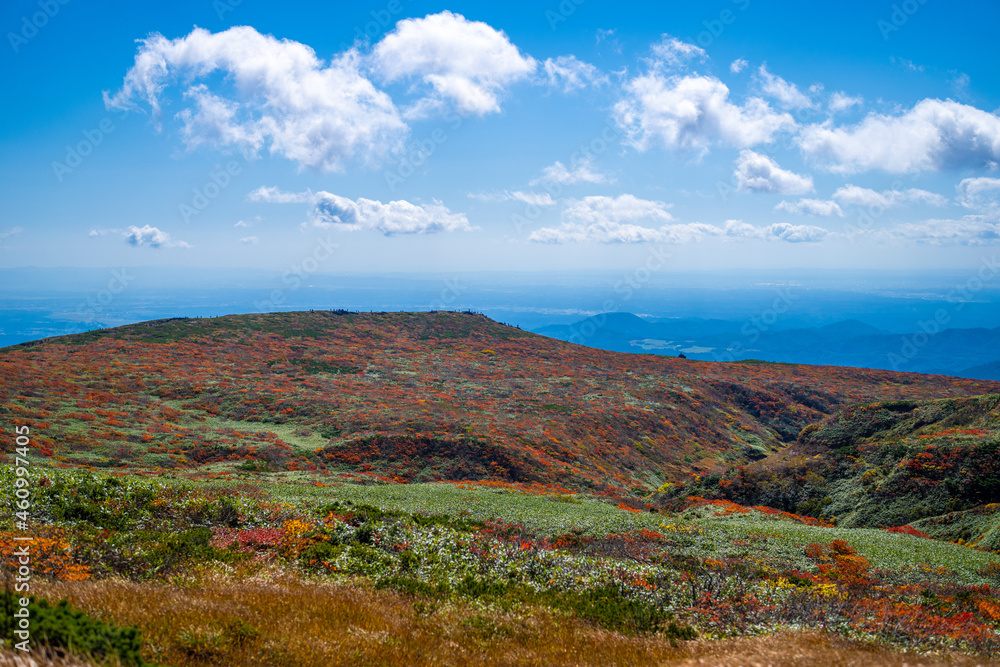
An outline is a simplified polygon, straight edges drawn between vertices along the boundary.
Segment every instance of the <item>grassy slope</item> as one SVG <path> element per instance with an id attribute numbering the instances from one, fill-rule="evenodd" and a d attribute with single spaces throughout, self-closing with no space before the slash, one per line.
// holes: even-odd
<path id="1" fill-rule="evenodd" d="M 172 469 L 217 474 L 241 467 L 297 470 L 355 478 L 362 474 L 409 482 L 448 479 L 487 479 L 560 485 L 581 490 L 652 488 L 693 471 L 710 471 L 760 458 L 790 443 L 801 428 L 849 404 L 884 398 L 923 398 L 970 395 L 999 389 L 999 383 L 856 369 L 744 363 L 726 364 L 604 352 L 533 335 L 472 314 L 317 312 L 164 320 L 58 338 L 7 348 L 0 355 L 0 417 L 32 424 L 43 453 L 63 464 L 143 470 Z"/>
<path id="2" fill-rule="evenodd" d="M 746 505 L 766 505 L 790 511 L 836 519 L 841 526 L 898 526 L 909 524 L 936 537 L 1000 550 L 1000 414 L 1000 393 L 978 397 L 932 401 L 893 401 L 853 407 L 804 430 L 797 442 L 783 451 L 720 477 L 703 478 L 695 483 L 666 490 L 663 496 L 695 495 L 724 498 Z"/>
<path id="3" fill-rule="evenodd" d="M 937 623 L 993 599 L 1000 563 L 996 555 L 951 544 L 880 531 L 809 526 L 756 512 L 719 514 L 719 508 L 701 507 L 676 515 L 636 512 L 615 503 L 579 494 L 535 495 L 483 484 L 346 485 L 322 487 L 276 472 L 249 484 L 118 478 L 102 472 L 97 478 L 50 471 L 32 473 L 33 514 L 57 526 L 92 572 L 111 567 L 102 579 L 72 582 L 35 580 L 35 593 L 66 598 L 95 617 L 122 625 L 138 623 L 146 638 L 146 659 L 173 665 L 266 663 L 276 665 L 339 664 L 396 664 L 400 661 L 485 664 L 658 664 L 658 660 L 727 655 L 731 645 L 698 643 L 673 649 L 666 637 L 646 634 L 631 637 L 599 627 L 611 619 L 566 609 L 565 598 L 611 584 L 629 599 L 653 601 L 708 638 L 827 626 L 846 637 L 887 640 L 922 649 L 960 646 L 948 632 L 923 623 L 891 629 L 909 616 L 887 617 L 888 633 L 851 617 L 855 605 L 878 604 L 883 595 Z M 830 544 L 842 538 L 871 566 L 864 580 L 822 575 L 807 550 L 810 544 Z M 250 553 L 175 546 L 205 527 L 217 535 L 278 533 L 281 541 L 250 542 Z M 785 634 L 794 645 L 816 642 L 817 662 L 857 650 L 832 637 Z M 765 644 L 747 639 L 745 651 L 766 651 Z M 794 655 L 777 652 L 777 664 L 792 664 Z M 337 568 L 317 567 L 314 559 L 332 559 Z M 14 486 L 4 479 L 4 503 Z M 319 532 L 303 532 L 303 522 L 319 527 Z M 999 614 L 994 605 L 979 614 Z M 887 661 L 891 653 L 872 648 Z"/>

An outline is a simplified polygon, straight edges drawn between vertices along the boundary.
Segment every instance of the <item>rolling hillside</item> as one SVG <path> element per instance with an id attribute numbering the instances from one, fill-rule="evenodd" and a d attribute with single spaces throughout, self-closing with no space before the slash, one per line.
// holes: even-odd
<path id="1" fill-rule="evenodd" d="M 287 470 L 342 479 L 379 479 L 399 482 L 482 479 L 604 492 L 651 489 L 694 472 L 716 472 L 768 456 L 794 441 L 802 428 L 853 404 L 893 399 L 936 399 L 999 392 L 1000 383 L 862 369 L 757 363 L 717 363 L 601 351 L 539 336 L 469 313 L 364 313 L 314 311 L 293 313 L 162 320 L 23 344 L 0 351 L 0 417 L 29 425 L 42 454 L 64 467 L 85 466 L 151 471 L 174 469 L 195 475 L 227 475 L 234 471 Z"/>
<path id="2" fill-rule="evenodd" d="M 724 474 L 701 477 L 662 489 L 661 500 L 694 496 L 723 499 L 746 505 L 761 505 L 836 521 L 838 526 L 853 528 L 897 527 L 906 525 L 934 537 L 995 550 L 1000 546 L 1000 393 L 976 397 L 927 401 L 891 401 L 854 406 L 803 430 L 796 443 L 760 461 L 731 469 Z"/>

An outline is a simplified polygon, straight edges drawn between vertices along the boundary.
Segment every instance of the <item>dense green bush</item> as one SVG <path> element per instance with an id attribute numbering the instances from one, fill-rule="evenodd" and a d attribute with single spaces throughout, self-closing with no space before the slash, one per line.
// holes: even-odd
<path id="1" fill-rule="evenodd" d="M 135 627 L 122 628 L 96 620 L 81 611 L 72 609 L 65 599 L 53 606 L 45 599 L 36 600 L 32 595 L 29 604 L 31 644 L 67 650 L 72 653 L 91 657 L 99 661 L 116 661 L 125 666 L 143 667 L 148 664 L 140 656 L 142 640 L 139 630 Z M 4 640 L 14 642 L 19 641 L 13 633 L 15 620 L 13 614 L 19 607 L 19 596 L 7 590 L 0 595 L 0 606 Z"/>
<path id="2" fill-rule="evenodd" d="M 662 631 L 666 622 L 671 620 L 671 615 L 658 606 L 642 601 L 625 597 L 617 587 L 607 586 L 592 589 L 554 592 L 545 596 L 547 604 L 554 608 L 570 611 L 588 621 L 605 628 L 633 635 L 638 633 Z M 691 628 L 681 628 L 673 623 L 674 638 L 691 639 L 697 635 Z"/>

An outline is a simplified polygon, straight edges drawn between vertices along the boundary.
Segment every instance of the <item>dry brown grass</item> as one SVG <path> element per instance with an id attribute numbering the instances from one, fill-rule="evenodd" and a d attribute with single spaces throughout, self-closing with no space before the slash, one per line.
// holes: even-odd
<path id="1" fill-rule="evenodd" d="M 521 613 L 482 612 L 467 604 L 445 606 L 422 614 L 412 598 L 389 592 L 368 590 L 361 585 L 313 583 L 275 573 L 256 577 L 206 576 L 196 584 L 137 583 L 113 580 L 51 583 L 37 589 L 38 594 L 57 599 L 63 597 L 98 619 L 125 625 L 139 624 L 149 645 L 145 658 L 166 665 L 263 665 L 274 666 L 458 665 L 469 667 L 504 665 L 713 665 L 724 666 L 781 665 L 839 667 L 870 665 L 1000 665 L 963 656 L 929 659 L 856 644 L 820 632 L 794 633 L 720 641 L 686 642 L 675 648 L 661 637 L 628 637 L 540 610 Z"/>

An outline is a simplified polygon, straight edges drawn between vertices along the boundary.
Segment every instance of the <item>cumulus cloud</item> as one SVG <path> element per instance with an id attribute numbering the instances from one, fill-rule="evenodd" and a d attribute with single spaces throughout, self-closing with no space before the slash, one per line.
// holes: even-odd
<path id="1" fill-rule="evenodd" d="M 922 222 L 902 224 L 880 233 L 878 238 L 891 241 L 907 241 L 922 245 L 933 245 L 937 246 L 952 245 L 979 246 L 1000 244 L 1000 222 L 989 220 L 982 216 L 971 215 L 958 219 L 932 219 Z"/>
<path id="2" fill-rule="evenodd" d="M 466 216 L 460 213 L 453 213 L 439 201 L 426 205 L 417 205 L 404 200 L 391 201 L 387 203 L 363 198 L 353 200 L 322 191 L 318 195 L 310 218 L 313 226 L 345 231 L 375 230 L 389 237 L 398 234 L 421 234 L 472 230 Z"/>
<path id="3" fill-rule="evenodd" d="M 562 213 L 564 220 L 573 222 L 594 223 L 628 223 L 640 220 L 648 220 L 668 222 L 675 218 L 667 211 L 672 205 L 661 201 L 640 199 L 630 194 L 622 194 L 617 197 L 599 196 L 589 196 L 582 199 L 570 201 Z"/>
<path id="4" fill-rule="evenodd" d="M 546 207 L 555 205 L 557 201 L 548 193 L 542 193 L 519 191 L 505 191 L 500 192 L 486 193 L 469 193 L 469 197 L 477 200 L 491 202 L 512 201 L 519 201 L 531 205 Z"/>
<path id="5" fill-rule="evenodd" d="M 439 110 L 451 103 L 462 113 L 481 115 L 500 111 L 500 101 L 508 86 L 530 77 L 538 65 L 531 56 L 522 55 L 505 34 L 482 22 L 469 21 L 464 16 L 447 11 L 436 14 L 403 20 L 374 47 L 372 57 L 375 69 L 386 82 L 418 80 L 430 87 L 433 92 L 415 105 L 409 112 L 417 118 Z"/>
<path id="6" fill-rule="evenodd" d="M 610 181 L 606 176 L 595 171 L 592 158 L 588 157 L 578 161 L 571 169 L 566 167 L 562 162 L 558 161 L 544 168 L 542 176 L 531 181 L 530 185 L 537 185 L 543 183 L 573 184 L 580 183 L 605 183 Z"/>
<path id="7" fill-rule="evenodd" d="M 745 191 L 773 193 L 793 195 L 810 192 L 814 189 L 812 177 L 799 175 L 781 168 L 776 161 L 767 156 L 746 149 L 741 151 L 736 163 L 734 174 L 738 190 Z"/>
<path id="8" fill-rule="evenodd" d="M 133 66 L 125 76 L 122 88 L 112 95 L 105 91 L 105 105 L 110 109 L 137 109 L 148 106 L 158 127 L 162 97 L 169 84 L 186 86 L 182 99 L 189 104 L 175 115 L 182 122 L 182 135 L 188 147 L 207 145 L 239 149 L 249 156 L 258 154 L 264 147 L 303 166 L 338 172 L 352 159 L 371 164 L 401 147 L 408 129 L 389 97 L 359 73 L 359 55 L 352 50 L 324 63 L 309 46 L 290 40 L 280 40 L 243 25 L 213 34 L 198 27 L 185 37 L 170 40 L 157 33 L 141 41 Z M 215 81 L 214 74 L 223 74 L 224 81 Z M 196 80 L 212 78 L 212 84 Z"/>
<path id="9" fill-rule="evenodd" d="M 601 85 L 608 82 L 608 77 L 597 69 L 594 65 L 581 61 L 572 55 L 546 59 L 542 65 L 546 84 L 565 93 L 569 93 L 593 85 Z"/>
<path id="10" fill-rule="evenodd" d="M 259 241 L 258 237 L 254 236 L 247 237 L 243 237 L 239 239 L 239 242 L 244 245 L 253 245 L 258 243 Z"/>
<path id="11" fill-rule="evenodd" d="M 416 204 L 403 200 L 391 201 L 387 203 L 363 198 L 352 200 L 326 191 L 291 193 L 274 188 L 260 187 L 251 194 L 252 201 L 275 203 L 309 203 L 308 224 L 318 228 L 346 231 L 376 231 L 386 236 L 401 234 L 422 234 L 459 231 L 471 231 L 479 228 L 471 227 L 465 214 L 453 213 L 439 201 L 435 200 L 430 204 Z"/>
<path id="12" fill-rule="evenodd" d="M 234 227 L 239 228 L 248 228 L 253 226 L 253 222 L 247 222 L 243 220 L 238 220 L 234 225 Z"/>
<path id="13" fill-rule="evenodd" d="M 991 217 L 1000 217 L 1000 179 L 984 177 L 963 179 L 956 188 L 958 192 L 958 202 L 963 206 Z"/>
<path id="14" fill-rule="evenodd" d="M 839 91 L 832 94 L 828 103 L 829 110 L 833 113 L 845 111 L 855 106 L 859 106 L 863 105 L 864 101 L 863 97 L 859 96 L 852 97 L 841 91 Z"/>
<path id="15" fill-rule="evenodd" d="M 870 189 L 849 184 L 839 188 L 833 193 L 832 197 L 842 204 L 869 207 L 879 207 L 884 209 L 901 206 L 910 203 L 923 204 L 933 206 L 946 206 L 949 200 L 941 195 L 924 190 L 915 188 L 904 190 L 888 190 L 880 192 Z"/>
<path id="16" fill-rule="evenodd" d="M 803 127 L 797 140 L 803 154 L 831 171 L 837 173 L 855 173 L 877 169 L 892 173 L 914 172 L 946 168 L 981 167 L 1000 160 L 1000 116 L 950 100 L 925 99 L 900 115 L 870 114 L 861 122 L 852 126 L 836 127 L 829 121 Z"/>
<path id="17" fill-rule="evenodd" d="M 801 92 L 795 85 L 768 71 L 765 64 L 761 64 L 756 76 L 757 83 L 763 93 L 777 100 L 781 107 L 798 110 L 812 107 L 813 103 L 809 97 Z"/>
<path id="18" fill-rule="evenodd" d="M 664 76 L 660 71 L 653 71 L 627 81 L 623 87 L 624 97 L 614 106 L 614 118 L 634 147 L 642 152 L 658 144 L 668 149 L 691 150 L 703 155 L 716 143 L 745 148 L 772 141 L 777 132 L 794 129 L 795 122 L 789 113 L 775 111 L 760 97 L 750 97 L 741 106 L 730 101 L 728 87 L 717 78 L 706 76 Z"/>
<path id="19" fill-rule="evenodd" d="M 663 34 L 660 42 L 653 45 L 651 49 L 654 57 L 653 62 L 654 66 L 663 66 L 678 67 L 684 65 L 691 60 L 704 60 L 708 57 L 706 51 L 702 48 L 690 43 L 684 42 L 667 34 Z"/>
<path id="20" fill-rule="evenodd" d="M 781 201 L 774 209 L 795 214 L 806 214 L 827 217 L 834 216 L 843 217 L 843 213 L 839 205 L 833 201 L 827 200 L 807 199 L 800 199 L 796 202 Z"/>
<path id="21" fill-rule="evenodd" d="M 154 248 L 191 248 L 189 244 L 183 241 L 173 239 L 169 234 L 157 228 L 147 224 L 140 228 L 134 225 L 128 227 L 123 234 L 126 243 L 134 247 L 148 246 Z"/>
<path id="22" fill-rule="evenodd" d="M 730 63 L 730 73 L 737 74 L 743 71 L 748 65 L 748 61 L 744 58 L 738 58 Z"/>
<path id="23" fill-rule="evenodd" d="M 766 227 L 768 237 L 786 242 L 799 243 L 815 243 L 823 240 L 830 235 L 829 231 L 822 227 L 803 225 L 793 225 L 789 223 L 776 223 Z"/>

